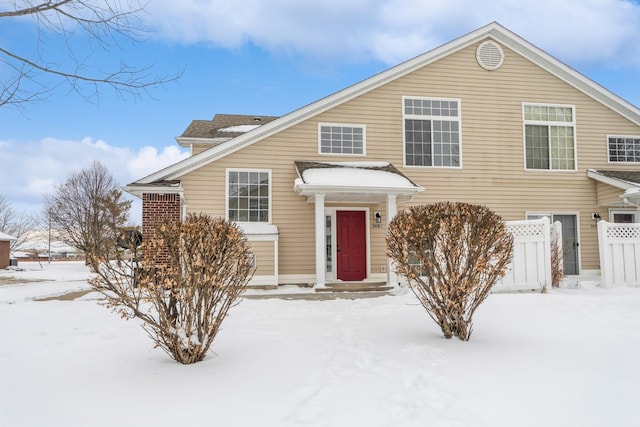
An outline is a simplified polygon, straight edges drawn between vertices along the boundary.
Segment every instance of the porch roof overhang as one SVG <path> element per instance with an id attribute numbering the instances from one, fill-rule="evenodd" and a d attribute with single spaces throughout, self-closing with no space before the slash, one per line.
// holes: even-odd
<path id="1" fill-rule="evenodd" d="M 599 182 L 624 190 L 620 197 L 625 204 L 629 204 L 635 206 L 640 206 L 640 170 L 599 170 L 589 169 L 587 172 L 587 176 Z"/>
<path id="2" fill-rule="evenodd" d="M 640 187 L 635 187 L 637 188 L 632 188 L 625 190 L 623 194 L 620 196 L 626 204 L 627 203 L 633 205 L 637 207 L 640 207 Z"/>
<path id="3" fill-rule="evenodd" d="M 635 188 L 640 188 L 640 170 L 601 170 L 589 169 L 587 172 L 587 176 L 595 180 L 623 190 L 627 190 Z"/>
<path id="4" fill-rule="evenodd" d="M 410 197 L 425 190 L 425 188 L 414 183 L 391 164 L 384 162 L 332 162 L 296 161 L 295 165 L 298 176 L 294 183 L 294 190 L 298 195 L 307 196 L 308 202 L 314 202 L 316 194 L 323 194 L 325 202 L 380 203 L 386 201 L 389 195 Z"/>

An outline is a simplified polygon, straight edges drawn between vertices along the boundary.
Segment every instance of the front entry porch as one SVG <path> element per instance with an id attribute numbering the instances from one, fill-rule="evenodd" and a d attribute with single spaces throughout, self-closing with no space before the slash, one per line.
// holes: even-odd
<path id="1" fill-rule="evenodd" d="M 384 205 L 385 212 L 384 219 L 380 212 L 376 212 L 373 221 L 377 227 L 386 226 L 395 217 L 397 210 L 398 198 L 403 198 L 407 201 L 424 188 L 415 184 L 389 163 L 375 162 L 325 163 L 321 162 L 295 162 L 299 178 L 295 180 L 294 189 L 299 195 L 306 196 L 309 203 L 314 203 L 315 243 L 315 286 L 318 291 L 335 292 L 341 289 L 373 287 L 380 280 L 372 278 L 371 267 L 371 208 L 361 206 Z M 385 287 L 397 285 L 398 281 L 389 259 L 382 270 L 386 273 L 386 280 L 382 283 Z M 380 233 L 381 238 L 374 243 L 384 245 L 383 239 L 384 233 Z"/>

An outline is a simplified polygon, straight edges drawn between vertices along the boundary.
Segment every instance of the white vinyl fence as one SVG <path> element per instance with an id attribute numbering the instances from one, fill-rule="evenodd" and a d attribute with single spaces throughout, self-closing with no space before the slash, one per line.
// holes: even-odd
<path id="1" fill-rule="evenodd" d="M 545 217 L 537 220 L 517 221 L 507 221 L 506 226 L 514 238 L 514 249 L 513 258 L 505 277 L 493 287 L 493 291 L 501 292 L 516 291 L 541 291 L 551 287 L 551 242 L 552 238 L 560 244 L 562 240 L 560 223 L 550 224 L 549 219 Z"/>
<path id="2" fill-rule="evenodd" d="M 603 287 L 624 286 L 640 286 L 640 223 L 628 224 L 610 223 L 601 219 L 598 223 L 599 252 L 600 256 L 601 282 Z"/>

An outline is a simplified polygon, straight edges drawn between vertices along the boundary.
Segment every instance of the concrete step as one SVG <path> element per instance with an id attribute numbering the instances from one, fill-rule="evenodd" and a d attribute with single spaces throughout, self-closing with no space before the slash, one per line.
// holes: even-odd
<path id="1" fill-rule="evenodd" d="M 325 287 L 319 288 L 315 288 L 315 292 L 385 292 L 393 289 L 393 286 L 389 286 L 384 282 L 335 282 L 333 283 L 327 283 Z"/>

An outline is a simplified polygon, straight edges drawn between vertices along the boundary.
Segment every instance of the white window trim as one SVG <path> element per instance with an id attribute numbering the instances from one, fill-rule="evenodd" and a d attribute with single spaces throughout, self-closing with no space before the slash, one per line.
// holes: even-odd
<path id="1" fill-rule="evenodd" d="M 354 157 L 366 157 L 366 125 L 362 124 L 342 123 L 336 123 L 318 122 L 318 154 L 324 156 Z M 361 128 L 363 132 L 363 148 L 362 146 L 363 154 L 353 153 L 330 153 L 322 152 L 321 141 L 321 126 L 340 127 L 344 127 Z"/>
<path id="2" fill-rule="evenodd" d="M 606 136 L 606 155 L 608 163 L 614 165 L 639 165 L 640 162 L 618 161 L 618 162 L 610 160 L 609 149 L 609 138 L 627 138 L 640 139 L 640 135 L 627 135 L 611 134 Z"/>
<path id="3" fill-rule="evenodd" d="M 610 208 L 608 213 L 609 217 L 608 221 L 612 223 L 614 222 L 614 214 L 634 214 L 634 223 L 638 222 L 638 211 L 637 209 L 629 208 Z"/>
<path id="4" fill-rule="evenodd" d="M 229 178 L 230 172 L 264 172 L 268 173 L 269 183 L 269 188 L 268 207 L 269 211 L 268 216 L 268 222 L 253 222 L 233 221 L 239 224 L 247 223 L 248 224 L 262 223 L 263 224 L 272 224 L 272 197 L 273 191 L 272 170 L 270 169 L 239 168 L 225 168 L 225 219 L 229 222 Z"/>
<path id="5" fill-rule="evenodd" d="M 462 107 L 460 98 L 429 97 L 421 96 L 412 96 L 404 95 L 402 99 L 401 109 L 402 113 L 402 140 L 403 166 L 407 168 L 414 168 L 453 169 L 463 169 L 463 146 L 462 123 Z M 458 104 L 458 113 L 457 120 L 459 124 L 459 166 L 436 166 L 406 165 L 406 136 L 405 119 L 415 119 L 432 120 L 434 117 L 436 120 L 448 117 L 449 116 L 428 116 L 408 114 L 404 114 L 404 105 L 406 99 L 413 99 L 439 101 L 456 101 Z"/>
<path id="6" fill-rule="evenodd" d="M 539 172 L 543 173 L 547 173 L 551 172 L 556 173 L 572 173 L 578 171 L 578 157 L 577 134 L 576 113 L 576 109 L 575 105 L 569 104 L 540 103 L 528 102 L 523 102 L 521 110 L 522 118 L 522 130 L 523 164 L 525 171 L 535 173 Z M 574 162 L 574 169 L 531 169 L 527 168 L 526 137 L 526 124 L 537 125 L 557 125 L 561 126 L 569 124 L 573 126 Z M 551 107 L 572 108 L 572 122 L 559 122 L 545 121 L 525 120 L 525 106 L 542 106 Z M 551 157 L 549 160 L 551 164 Z"/>

